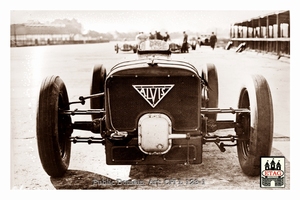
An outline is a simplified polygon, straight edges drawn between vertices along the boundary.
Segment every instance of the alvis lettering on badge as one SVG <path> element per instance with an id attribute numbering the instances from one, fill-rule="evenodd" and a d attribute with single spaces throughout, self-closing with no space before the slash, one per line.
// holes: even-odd
<path id="1" fill-rule="evenodd" d="M 153 108 L 164 98 L 169 91 L 173 88 L 174 84 L 169 84 L 165 85 L 132 85 L 135 90 L 149 103 L 152 107 Z"/>

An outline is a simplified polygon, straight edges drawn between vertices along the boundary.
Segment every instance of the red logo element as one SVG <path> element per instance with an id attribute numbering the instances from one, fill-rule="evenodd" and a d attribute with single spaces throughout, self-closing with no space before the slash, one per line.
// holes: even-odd
<path id="1" fill-rule="evenodd" d="M 272 177 L 277 177 L 285 175 L 283 174 L 285 173 L 281 170 L 266 170 L 262 171 L 262 173 L 263 176 Z"/>

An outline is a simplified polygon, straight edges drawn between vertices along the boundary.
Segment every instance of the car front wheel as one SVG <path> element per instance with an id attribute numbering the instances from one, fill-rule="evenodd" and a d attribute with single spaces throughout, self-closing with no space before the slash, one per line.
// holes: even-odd
<path id="1" fill-rule="evenodd" d="M 271 152 L 272 147 L 273 133 L 273 108 L 271 94 L 268 83 L 264 77 L 257 75 L 253 77 L 253 82 L 243 87 L 242 87 L 238 103 L 238 108 L 245 108 L 250 110 L 250 113 L 241 113 L 237 115 L 236 120 L 238 126 L 235 130 L 238 136 L 237 146 L 238 156 L 239 162 L 242 169 L 245 174 L 251 176 L 258 176 L 260 173 L 260 157 L 265 156 L 269 156 Z"/>
<path id="2" fill-rule="evenodd" d="M 68 168 L 70 160 L 71 143 L 69 138 L 72 132 L 71 123 L 71 117 L 67 115 L 60 114 L 60 111 L 65 110 L 69 110 L 69 103 L 67 91 L 64 82 L 57 76 L 51 76 L 46 78 L 43 82 L 41 86 L 39 97 L 36 122 L 37 124 L 36 132 L 37 136 L 37 141 L 39 154 L 42 165 L 47 174 L 52 177 L 59 177 L 63 175 Z"/>
<path id="3" fill-rule="evenodd" d="M 91 95 L 101 93 L 105 92 L 104 91 L 104 87 L 106 76 L 106 71 L 105 67 L 101 64 L 94 66 L 92 76 L 92 80 L 90 92 Z M 100 96 L 102 97 L 91 98 L 90 103 L 90 105 L 91 109 L 104 109 L 105 102 L 104 96 Z M 92 114 L 92 119 L 100 118 L 103 117 L 103 114 Z"/>

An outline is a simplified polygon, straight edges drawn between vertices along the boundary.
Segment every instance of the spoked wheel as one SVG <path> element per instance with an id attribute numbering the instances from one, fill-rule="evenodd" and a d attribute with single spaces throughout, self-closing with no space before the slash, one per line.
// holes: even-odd
<path id="1" fill-rule="evenodd" d="M 214 64 L 209 64 L 211 63 L 207 64 L 207 72 L 203 71 L 202 70 L 202 75 L 205 80 L 207 81 L 208 85 L 208 89 L 206 93 L 207 97 L 207 101 L 202 104 L 204 107 L 211 108 L 218 108 L 219 91 L 218 88 L 218 77 L 217 70 Z M 208 120 L 212 121 L 216 121 L 217 115 L 218 114 L 207 114 Z"/>
<path id="2" fill-rule="evenodd" d="M 43 167 L 47 174 L 52 177 L 59 177 L 63 175 L 69 167 L 71 147 L 71 143 L 69 138 L 72 132 L 71 123 L 71 117 L 68 115 L 64 115 L 60 114 L 60 110 L 69 110 L 69 103 L 67 91 L 65 85 L 61 79 L 57 76 L 51 76 L 46 78 L 43 82 L 41 86 L 39 97 L 37 115 L 37 126 L 36 130 L 38 147 L 40 159 Z"/>
<path id="3" fill-rule="evenodd" d="M 236 121 L 240 128 L 236 128 L 236 132 L 238 136 L 237 147 L 239 162 L 243 171 L 247 175 L 252 176 L 256 176 L 260 174 L 260 156 L 269 156 L 271 152 L 273 136 L 273 109 L 271 93 L 267 82 L 264 77 L 257 75 L 253 77 L 253 83 L 246 86 L 241 89 L 238 105 L 238 108 L 246 108 L 250 110 L 250 113 L 242 113 L 237 115 Z"/>
<path id="4" fill-rule="evenodd" d="M 104 65 L 95 65 L 93 71 L 92 77 L 92 81 L 90 93 L 91 95 L 100 93 L 104 92 L 104 87 L 106 76 L 106 69 L 102 66 Z M 91 110 L 92 109 L 103 109 L 105 105 L 105 101 L 104 96 L 100 96 L 102 97 L 91 98 L 90 103 Z M 103 115 L 101 114 L 92 114 L 92 118 L 94 121 L 94 119 L 103 117 Z"/>

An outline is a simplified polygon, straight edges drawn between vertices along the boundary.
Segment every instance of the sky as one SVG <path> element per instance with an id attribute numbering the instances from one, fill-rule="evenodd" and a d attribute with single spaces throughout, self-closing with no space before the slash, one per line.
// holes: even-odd
<path id="1" fill-rule="evenodd" d="M 166 32 L 190 31 L 204 33 L 214 30 L 229 30 L 231 24 L 237 22 L 282 10 L 290 10 L 294 5 L 284 0 L 251 0 L 251 2 L 246 1 L 228 0 L 204 0 L 182 0 L 184 1 L 156 0 L 143 1 L 141 0 L 111 0 L 101 1 L 97 0 L 71 1 L 64 3 L 60 0 L 53 0 L 43 3 L 42 1 L 30 0 L 25 1 L 17 0 L 10 0 L 9 15 L 10 23 L 25 23 L 29 20 L 38 21 L 43 23 L 47 22 L 51 22 L 56 19 L 76 19 L 83 25 L 84 31 L 93 30 L 100 32 L 106 32 L 117 31 L 121 32 L 134 31 L 153 32 L 155 31 Z"/>
<path id="2" fill-rule="evenodd" d="M 277 10 L 140 10 L 135 10 L 58 10 L 12 10 L 10 13 L 10 23 L 25 23 L 29 21 L 38 21 L 44 23 L 51 22 L 57 19 L 77 19 L 77 21 L 83 25 L 84 31 L 93 30 L 100 32 L 107 32 L 116 31 L 120 32 L 135 31 L 151 32 L 158 31 L 163 32 L 167 31 L 169 32 L 186 31 L 201 32 L 205 33 L 209 30 L 229 30 L 231 24 L 233 23 L 268 14 L 275 12 Z"/>

